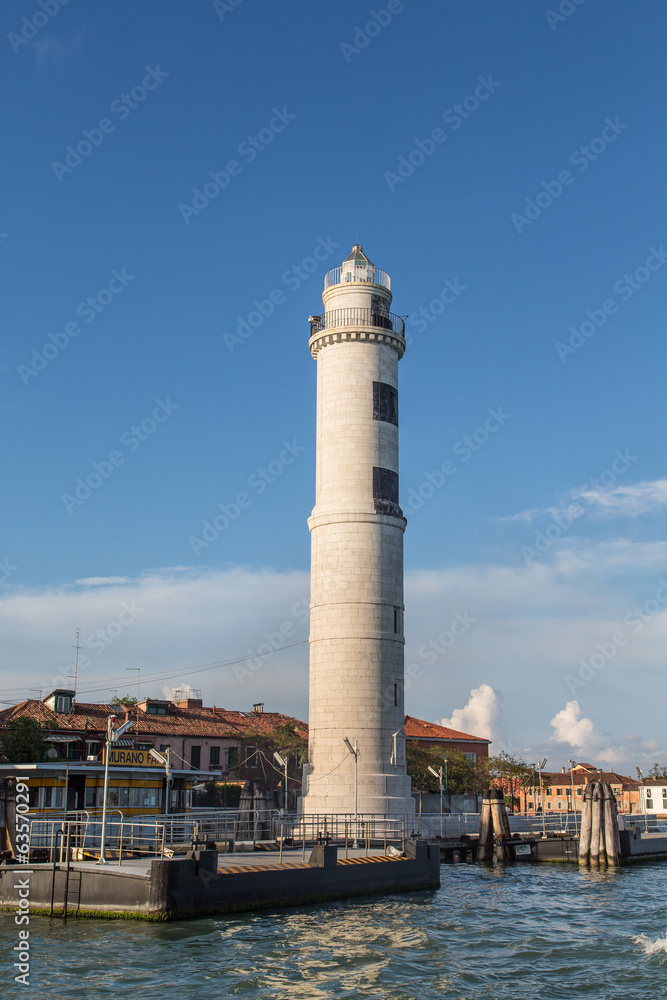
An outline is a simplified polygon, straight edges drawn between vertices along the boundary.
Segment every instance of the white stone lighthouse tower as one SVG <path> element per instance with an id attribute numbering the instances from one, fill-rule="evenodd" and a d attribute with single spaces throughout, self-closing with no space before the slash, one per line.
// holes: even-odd
<path id="1" fill-rule="evenodd" d="M 391 313 L 390 277 L 366 257 L 357 244 L 341 266 L 325 275 L 324 315 L 311 318 L 310 351 L 317 360 L 317 418 L 316 503 L 308 523 L 311 533 L 311 582 L 309 763 L 304 770 L 303 813 L 369 813 L 391 815 L 415 811 L 405 767 L 404 705 L 403 538 L 406 522 L 398 502 L 398 362 L 405 350 L 404 321 Z M 356 757 L 347 750 L 346 740 L 359 751 Z"/>

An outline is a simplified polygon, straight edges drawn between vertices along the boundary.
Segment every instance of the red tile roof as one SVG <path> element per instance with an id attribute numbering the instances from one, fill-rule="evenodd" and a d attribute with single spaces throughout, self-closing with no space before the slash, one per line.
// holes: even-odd
<path id="1" fill-rule="evenodd" d="M 208 736 L 242 739 L 246 734 L 260 732 L 267 733 L 282 725 L 293 725 L 301 736 L 308 736 L 308 726 L 299 720 L 280 713 L 268 712 L 258 713 L 225 710 L 217 707 L 183 708 L 171 706 L 168 715 L 149 715 L 140 710 L 138 731 L 140 735 Z M 6 726 L 13 718 L 28 717 L 48 726 L 54 731 L 60 731 L 81 733 L 86 731 L 102 733 L 106 731 L 108 715 L 115 714 L 121 719 L 125 718 L 125 707 L 114 705 L 76 702 L 72 713 L 55 713 L 41 701 L 30 699 L 0 711 L 0 728 Z M 136 710 L 132 707 L 129 711 L 129 718 L 136 719 Z M 135 734 L 134 728 L 129 735 Z"/>
<path id="2" fill-rule="evenodd" d="M 573 772 L 542 772 L 543 779 L 547 780 L 551 786 L 564 785 L 569 785 L 573 782 L 575 786 L 600 781 L 618 785 L 623 785 L 627 788 L 638 788 L 638 781 L 631 777 L 622 775 L 616 772 L 601 772 L 598 777 L 597 769 L 592 769 L 594 773 L 575 769 Z"/>
<path id="3" fill-rule="evenodd" d="M 413 738 L 447 740 L 463 742 L 475 741 L 489 744 L 491 741 L 484 738 L 471 735 L 406 715 L 404 721 L 405 732 L 407 738 Z"/>

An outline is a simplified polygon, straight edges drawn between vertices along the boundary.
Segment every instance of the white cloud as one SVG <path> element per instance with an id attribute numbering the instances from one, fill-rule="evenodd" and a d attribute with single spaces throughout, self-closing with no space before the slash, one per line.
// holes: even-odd
<path id="1" fill-rule="evenodd" d="M 597 516 L 609 516 L 634 517 L 667 507 L 667 479 L 644 481 L 634 484 L 616 486 L 610 489 L 601 489 L 585 488 L 571 491 L 572 500 L 581 502 L 588 507 L 590 513 Z"/>
<path id="2" fill-rule="evenodd" d="M 591 719 L 580 718 L 582 709 L 577 701 L 571 701 L 551 720 L 550 724 L 554 729 L 553 741 L 567 743 L 573 747 L 582 750 L 593 742 L 600 743 L 599 736 Z"/>
<path id="3" fill-rule="evenodd" d="M 450 718 L 441 719 L 441 725 L 473 735 L 496 741 L 499 736 L 500 708 L 501 694 L 493 689 L 489 684 L 483 683 L 477 688 L 471 690 L 469 700 L 463 708 L 454 710 Z"/>
<path id="4" fill-rule="evenodd" d="M 555 768 L 574 755 L 571 742 L 556 743 L 550 723 L 573 695 L 565 680 L 620 628 L 625 630 L 629 641 L 576 692 L 582 710 L 574 722 L 595 718 L 601 731 L 612 734 L 591 742 L 588 753 L 603 765 L 605 751 L 623 751 L 625 773 L 633 773 L 633 765 L 667 761 L 664 751 L 649 749 L 648 741 L 661 739 L 667 683 L 664 673 L 664 650 L 667 643 L 667 611 L 656 611 L 655 597 L 662 571 L 633 581 L 607 572 L 590 573 L 590 565 L 603 566 L 616 559 L 650 565 L 654 560 L 646 548 L 619 540 L 584 557 L 576 545 L 565 572 L 559 561 L 510 566 L 487 563 L 406 573 L 406 712 L 433 721 L 444 715 L 452 727 L 494 739 L 493 753 L 505 746 L 530 759 L 547 755 Z M 28 697 L 30 688 L 50 689 L 73 668 L 75 627 L 89 665 L 79 664 L 79 699 L 94 701 L 136 690 L 137 676 L 126 668 L 141 667 L 141 693 L 159 695 L 175 687 L 201 688 L 205 704 L 250 710 L 254 701 L 306 720 L 308 699 L 308 573 L 237 567 L 205 572 L 186 567 L 171 567 L 131 579 L 99 576 L 58 587 L 27 590 L 8 584 L 0 592 L 0 698 L 9 701 Z M 623 620 L 635 606 L 645 606 L 649 617 L 641 629 L 634 631 Z M 635 744 L 621 736 L 634 730 L 647 742 Z M 136 608 L 136 618 L 123 613 L 123 604 Z M 281 624 L 292 634 L 282 641 Z M 238 658 L 253 662 L 237 664 L 226 662 Z"/>
<path id="5" fill-rule="evenodd" d="M 564 709 L 558 712 L 550 723 L 554 730 L 554 734 L 548 741 L 555 744 L 566 744 L 574 749 L 580 759 L 590 759 L 592 763 L 601 762 L 613 766 L 625 760 L 626 752 L 623 748 L 608 745 L 609 737 L 598 730 L 591 719 L 582 717 L 582 709 L 577 701 L 573 700 L 567 703 Z"/>
<path id="6" fill-rule="evenodd" d="M 566 547 L 555 550 L 553 556 L 555 568 L 559 573 L 568 576 L 583 572 L 604 573 L 647 572 L 654 571 L 659 574 L 667 569 L 667 541 L 636 542 L 623 538 L 614 538 L 592 545 L 586 540 L 579 542 L 570 539 Z"/>
<path id="7" fill-rule="evenodd" d="M 74 674 L 74 628 L 80 627 L 79 700 L 102 701 L 116 690 L 120 695 L 137 688 L 137 674 L 127 672 L 129 667 L 140 667 L 142 694 L 159 694 L 166 688 L 190 686 L 203 689 L 205 703 L 248 710 L 254 701 L 264 700 L 270 708 L 305 718 L 307 710 L 307 614 L 309 587 L 308 574 L 300 572 L 283 573 L 237 567 L 217 572 L 178 569 L 151 573 L 137 579 L 92 577 L 72 585 L 43 589 L 6 591 L 0 595 L 0 677 L 5 701 L 35 696 L 28 689 L 42 687 L 44 694 Z M 240 677 L 230 660 L 255 657 L 261 645 L 270 651 Z"/>
<path id="8" fill-rule="evenodd" d="M 573 505 L 580 509 L 579 517 L 586 515 L 595 518 L 624 517 L 631 518 L 661 510 L 667 506 L 667 478 L 651 481 L 642 481 L 634 484 L 618 485 L 607 488 L 597 488 L 586 485 L 568 490 L 560 499 L 561 503 L 555 506 L 525 509 L 514 514 L 496 518 L 498 522 L 519 522 L 530 523 L 543 516 L 550 516 L 557 521 L 568 516 Z"/>

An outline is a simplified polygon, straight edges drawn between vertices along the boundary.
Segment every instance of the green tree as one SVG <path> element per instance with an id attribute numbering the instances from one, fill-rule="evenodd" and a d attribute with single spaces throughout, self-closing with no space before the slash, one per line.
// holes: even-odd
<path id="1" fill-rule="evenodd" d="M 0 758 L 7 762 L 18 764 L 25 763 L 34 763 L 46 760 L 49 746 L 45 738 L 49 732 L 49 728 L 42 725 L 36 720 L 24 716 L 12 720 L 0 734 Z"/>
<path id="2" fill-rule="evenodd" d="M 125 696 L 121 697 L 114 696 L 111 700 L 109 704 L 114 706 L 127 705 L 136 705 L 138 700 L 136 696 L 131 696 L 127 693 Z"/>
<path id="3" fill-rule="evenodd" d="M 411 779 L 412 790 L 416 792 L 437 793 L 439 789 L 439 779 L 428 770 L 429 765 L 437 771 L 443 766 L 443 783 L 450 794 L 472 794 L 483 790 L 489 783 L 483 763 L 469 760 L 463 752 L 449 748 L 445 750 L 438 746 L 425 746 L 414 740 L 407 740 L 406 745 L 406 758 L 407 772 Z"/>
<path id="4" fill-rule="evenodd" d="M 519 792 L 521 788 L 531 783 L 533 771 L 531 767 L 522 760 L 504 751 L 488 759 L 488 770 L 489 776 L 498 787 L 502 788 L 508 805 L 512 811 L 520 801 Z"/>
<path id="5" fill-rule="evenodd" d="M 276 771 L 271 768 L 277 767 L 273 758 L 273 753 L 277 751 L 284 759 L 288 760 L 288 775 L 295 776 L 297 771 L 307 758 L 308 739 L 301 735 L 294 724 L 285 723 L 267 732 L 256 730 L 250 730 L 243 734 L 244 751 L 241 760 L 247 757 L 247 748 L 252 745 L 259 750 L 257 765 L 268 778 L 279 780 Z M 240 775 L 248 765 L 238 769 Z"/>
<path id="6" fill-rule="evenodd" d="M 651 779 L 667 779 L 667 767 L 658 765 L 656 762 L 652 767 L 648 773 L 648 777 Z"/>

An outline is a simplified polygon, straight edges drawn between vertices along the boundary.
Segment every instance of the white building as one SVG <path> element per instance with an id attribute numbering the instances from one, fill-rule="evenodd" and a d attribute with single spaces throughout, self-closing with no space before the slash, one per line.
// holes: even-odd
<path id="1" fill-rule="evenodd" d="M 644 779 L 639 785 L 639 794 L 640 812 L 655 816 L 667 817 L 667 779 L 664 778 L 660 779 Z"/>
<path id="2" fill-rule="evenodd" d="M 326 274 L 323 298 L 325 314 L 311 318 L 310 350 L 317 363 L 317 426 L 316 503 L 309 521 L 311 536 L 310 728 L 309 761 L 304 776 L 303 813 L 354 813 L 358 813 L 395 814 L 413 812 L 414 804 L 405 767 L 403 589 L 403 535 L 406 523 L 398 501 L 398 362 L 405 350 L 404 322 L 389 311 L 392 300 L 389 275 L 374 266 L 357 244 L 341 266 Z M 345 740 L 358 750 L 356 761 L 358 777 L 355 783 L 355 756 L 349 752 Z"/>

